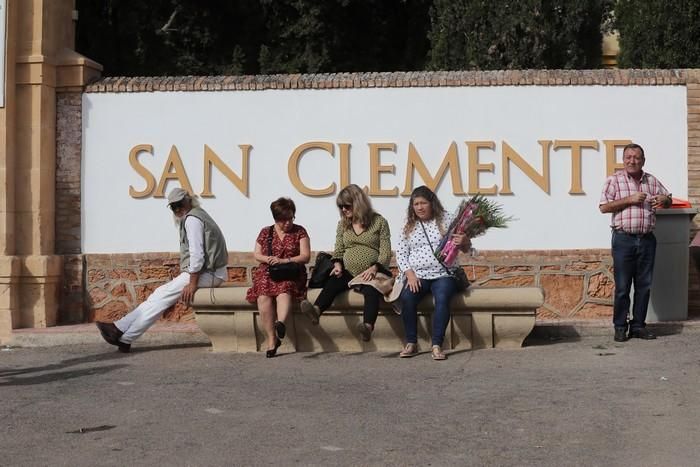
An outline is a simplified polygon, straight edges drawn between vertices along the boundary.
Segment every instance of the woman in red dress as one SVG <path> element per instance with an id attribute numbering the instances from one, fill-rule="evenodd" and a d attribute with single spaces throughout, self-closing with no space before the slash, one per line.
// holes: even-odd
<path id="1" fill-rule="evenodd" d="M 310 240 L 304 227 L 294 224 L 296 208 L 294 202 L 288 198 L 279 198 L 271 204 L 270 208 L 275 222 L 272 226 L 265 227 L 260 231 L 255 244 L 254 257 L 260 264 L 253 276 L 253 284 L 246 294 L 247 301 L 257 304 L 267 339 L 266 358 L 274 357 L 286 334 L 285 322 L 291 310 L 293 302 L 298 302 L 305 299 L 307 278 L 305 266 L 310 258 Z M 269 273 L 269 266 L 295 262 L 300 269 L 297 279 L 276 281 L 272 280 Z"/>

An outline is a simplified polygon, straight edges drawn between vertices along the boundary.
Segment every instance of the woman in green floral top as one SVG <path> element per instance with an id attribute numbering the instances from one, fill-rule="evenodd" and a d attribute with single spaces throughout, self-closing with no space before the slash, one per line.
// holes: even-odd
<path id="1" fill-rule="evenodd" d="M 340 214 L 337 229 L 333 261 L 334 265 L 329 278 L 314 304 L 305 300 L 301 302 L 301 309 L 311 320 L 313 324 L 318 324 L 321 313 L 330 307 L 335 297 L 348 289 L 348 284 L 355 276 L 367 281 L 373 280 L 379 271 L 391 276 L 388 266 L 391 256 L 390 230 L 386 220 L 372 209 L 371 202 L 366 193 L 354 183 L 339 192 L 336 201 Z M 368 285 L 357 286 L 365 299 L 363 315 L 363 322 L 358 325 L 358 330 L 364 341 L 369 341 L 377 318 L 379 305 L 383 295 L 373 287 Z"/>

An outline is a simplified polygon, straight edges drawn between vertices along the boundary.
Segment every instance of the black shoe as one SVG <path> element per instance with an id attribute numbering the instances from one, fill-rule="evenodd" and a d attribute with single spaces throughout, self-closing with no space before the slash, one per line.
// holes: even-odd
<path id="1" fill-rule="evenodd" d="M 274 326 L 275 332 L 278 339 L 284 339 L 284 338 L 286 334 L 286 327 L 284 323 L 279 321 L 275 321 Z"/>
<path id="2" fill-rule="evenodd" d="M 106 342 L 112 345 L 121 345 L 119 340 L 123 333 L 112 323 L 96 322 L 96 325 L 100 331 L 101 335 Z"/>
<path id="3" fill-rule="evenodd" d="M 281 340 L 280 339 L 276 337 L 275 340 L 275 344 L 273 349 L 270 349 L 266 351 L 266 358 L 272 358 L 276 356 L 277 350 L 282 344 Z"/>
<path id="4" fill-rule="evenodd" d="M 628 339 L 625 328 L 615 328 L 614 339 L 617 342 L 624 342 L 628 340 Z"/>
<path id="5" fill-rule="evenodd" d="M 638 329 L 630 330 L 629 334 L 629 338 L 636 338 L 646 340 L 651 340 L 656 339 L 656 335 L 650 331 L 645 328 L 640 328 Z"/>
<path id="6" fill-rule="evenodd" d="M 367 342 L 371 341 L 371 335 L 373 330 L 373 326 L 371 324 L 362 322 L 357 324 L 357 329 L 361 337 L 362 341 Z"/>
<path id="7" fill-rule="evenodd" d="M 117 347 L 118 345 L 118 351 L 122 353 L 130 353 L 131 344 L 124 343 L 122 342 L 118 342 Z"/>
<path id="8" fill-rule="evenodd" d="M 312 304 L 306 300 L 302 300 L 300 303 L 300 308 L 303 314 L 307 316 L 313 325 L 318 325 L 320 316 L 320 310 L 317 306 Z"/>

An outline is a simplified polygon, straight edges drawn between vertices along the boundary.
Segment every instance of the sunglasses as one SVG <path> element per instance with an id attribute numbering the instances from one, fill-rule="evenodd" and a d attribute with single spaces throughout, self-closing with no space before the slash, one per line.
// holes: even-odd
<path id="1" fill-rule="evenodd" d="M 352 204 L 338 204 L 338 208 L 342 210 L 351 210 L 352 208 Z"/>
<path id="2" fill-rule="evenodd" d="M 169 206 L 170 209 L 174 212 L 175 212 L 181 208 L 183 207 L 183 201 L 177 201 L 179 202 L 171 203 Z"/>

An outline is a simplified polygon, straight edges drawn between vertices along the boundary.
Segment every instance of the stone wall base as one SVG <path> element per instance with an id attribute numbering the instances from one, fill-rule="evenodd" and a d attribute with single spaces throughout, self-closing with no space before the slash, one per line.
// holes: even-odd
<path id="1" fill-rule="evenodd" d="M 587 250 L 480 251 L 476 256 L 461 255 L 460 263 L 475 286 L 506 287 L 540 286 L 545 291 L 545 304 L 537 310 L 537 320 L 576 319 L 598 319 L 612 317 L 612 297 L 614 285 L 612 273 L 612 261 L 609 250 Z M 174 253 L 149 253 L 141 254 L 84 255 L 83 266 L 85 273 L 85 320 L 90 321 L 99 320 L 114 321 L 130 311 L 142 301 L 157 287 L 179 274 L 178 254 Z M 250 286 L 253 272 L 257 266 L 251 253 L 229 253 L 228 285 Z M 177 304 L 163 316 L 166 321 L 190 321 L 194 319 L 190 309 Z M 73 319 L 77 314 L 71 311 L 71 307 L 62 302 L 62 320 Z M 68 296 L 64 285 L 64 299 Z"/>

